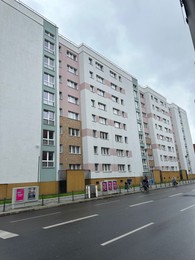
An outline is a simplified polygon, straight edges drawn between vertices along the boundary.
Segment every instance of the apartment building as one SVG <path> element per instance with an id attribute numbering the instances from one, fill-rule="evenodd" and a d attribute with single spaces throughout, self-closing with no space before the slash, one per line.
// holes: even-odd
<path id="1" fill-rule="evenodd" d="M 175 142 L 176 149 L 179 166 L 179 170 L 186 170 L 188 174 L 191 174 L 195 172 L 195 166 L 194 153 L 190 131 L 186 112 L 181 108 L 174 104 L 171 104 L 170 106 L 171 120 L 173 127 Z"/>
<path id="2" fill-rule="evenodd" d="M 193 148 L 192 141 L 187 118 L 186 112 L 181 108 L 174 104 L 168 104 L 166 98 L 162 96 L 158 93 L 148 87 L 144 88 L 140 87 L 141 105 L 146 139 L 150 138 L 151 142 L 150 145 L 152 149 L 150 152 L 150 156 L 152 156 L 154 160 L 152 164 L 151 164 L 148 156 L 148 160 L 150 171 L 154 170 L 169 171 L 177 171 L 186 170 L 188 174 L 195 172 L 195 164 Z"/>
<path id="3" fill-rule="evenodd" d="M 62 174 L 64 170 L 76 170 L 83 169 L 82 137 L 81 118 L 81 108 L 80 110 L 81 102 L 80 98 L 79 61 L 79 51 L 78 47 L 66 39 L 62 36 L 59 36 L 59 85 L 60 91 L 59 95 L 60 99 L 59 101 L 60 105 L 60 166 L 61 178 L 63 178 Z"/>
<path id="4" fill-rule="evenodd" d="M 175 140 L 172 126 L 171 117 L 169 109 L 169 105 L 164 97 L 159 94 L 147 86 L 146 88 L 140 88 L 143 95 L 143 99 L 145 100 L 145 110 L 142 110 L 142 112 L 146 113 L 145 122 L 144 121 L 145 126 L 148 130 L 147 134 L 151 139 L 151 145 L 154 162 L 153 169 L 164 171 L 178 171 L 179 169 L 178 161 L 175 144 Z"/>
<path id="5" fill-rule="evenodd" d="M 103 56 L 84 44 L 77 45 L 58 34 L 58 27 L 20 2 L 13 0 L 1 0 L 0 5 L 0 23 L 1 31 L 0 38 L 1 46 L 0 53 L 1 57 L 0 68 L 0 116 L 1 120 L 0 133 L 0 184 L 57 182 L 65 179 L 66 170 L 80 170 L 86 173 L 85 178 L 95 183 L 108 179 L 124 180 L 134 177 L 138 179 L 145 175 L 151 177 L 154 170 L 175 172 L 186 169 L 187 173 L 195 173 L 194 156 L 192 149 L 192 142 L 186 113 L 180 108 L 173 104 L 168 104 L 165 97 L 148 87 L 144 88 L 140 86 L 138 80 Z"/>
<path id="6" fill-rule="evenodd" d="M 139 142 L 139 138 L 136 119 L 134 98 L 133 91 L 133 81 L 137 82 L 132 76 L 124 71 L 102 56 L 83 44 L 79 48 L 80 53 L 79 57 L 80 63 L 80 95 L 82 102 L 81 107 L 82 129 L 83 157 L 83 168 L 90 170 L 90 179 L 118 178 L 135 176 L 139 176 L 143 174 L 143 170 Z"/>
<path id="7" fill-rule="evenodd" d="M 0 53 L 1 58 L 0 65 L 0 116 L 1 120 L 0 133 L 0 158 L 0 183 L 19 183 L 45 181 L 55 181 L 59 163 L 58 159 L 58 82 L 58 28 L 52 23 L 42 17 L 24 5 L 17 1 L 11 0 L 4 0 L 0 2 L 0 25 L 1 29 L 0 40 L 1 44 Z"/>

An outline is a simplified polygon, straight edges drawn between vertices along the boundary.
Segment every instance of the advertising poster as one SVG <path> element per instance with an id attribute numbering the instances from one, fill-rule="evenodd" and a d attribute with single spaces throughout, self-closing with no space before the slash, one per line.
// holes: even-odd
<path id="1" fill-rule="evenodd" d="M 107 191 L 107 182 L 102 182 L 102 189 L 104 192 Z"/>
<path id="2" fill-rule="evenodd" d="M 28 200 L 35 200 L 36 198 L 36 187 L 29 187 L 28 190 L 28 197 L 27 195 Z"/>
<path id="3" fill-rule="evenodd" d="M 111 191 L 112 189 L 112 181 L 108 181 L 108 190 Z"/>
<path id="4" fill-rule="evenodd" d="M 117 190 L 117 181 L 113 181 L 113 189 L 116 190 Z"/>
<path id="5" fill-rule="evenodd" d="M 19 202 L 24 200 L 24 189 L 22 188 L 18 189 L 16 189 L 16 201 Z"/>

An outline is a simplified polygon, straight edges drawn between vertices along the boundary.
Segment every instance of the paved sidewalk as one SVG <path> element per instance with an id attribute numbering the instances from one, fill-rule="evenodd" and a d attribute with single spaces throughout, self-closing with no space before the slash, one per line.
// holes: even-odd
<path id="1" fill-rule="evenodd" d="M 116 193 L 110 193 L 106 192 L 104 193 L 100 191 L 98 193 L 98 197 L 87 198 L 85 194 L 77 195 L 71 194 L 73 195 L 46 199 L 39 199 L 38 204 L 39 205 L 18 208 L 12 209 L 12 204 L 10 204 L 0 205 L 0 217 L 2 216 L 20 213 L 21 212 L 31 211 L 44 209 L 46 208 L 55 207 L 67 204 L 78 203 L 86 202 L 92 200 L 109 198 L 110 197 L 125 195 L 141 192 L 139 187 L 133 187 L 127 190 L 125 189 L 118 189 Z M 150 185 L 150 190 L 162 189 L 165 188 L 172 187 L 172 183 L 161 183 L 163 184 Z M 182 181 L 177 185 L 184 185 L 191 184 L 195 183 L 195 180 L 189 180 L 187 181 Z"/>

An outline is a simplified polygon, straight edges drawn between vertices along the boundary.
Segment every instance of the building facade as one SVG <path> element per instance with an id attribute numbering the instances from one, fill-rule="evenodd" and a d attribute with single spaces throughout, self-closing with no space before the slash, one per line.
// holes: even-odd
<path id="1" fill-rule="evenodd" d="M 97 182 L 106 179 L 117 179 L 140 178 L 146 175 L 152 178 L 154 170 L 176 172 L 184 169 L 189 173 L 195 173 L 195 162 L 187 116 L 184 110 L 173 104 L 168 104 L 165 97 L 148 87 L 144 88 L 140 86 L 138 80 L 103 56 L 84 44 L 77 45 L 58 34 L 58 27 L 20 2 L 13 0 L 2 0 L 0 4 L 0 23 L 1 29 L 0 40 L 2 48 L 0 50 L 1 57 L 0 66 L 0 117 L 2 123 L 0 127 L 0 159 L 0 184 L 42 182 L 55 182 L 66 179 L 66 170 L 86 172 L 85 178 Z"/>
<path id="2" fill-rule="evenodd" d="M 1 46 L 0 53 L 1 57 L 0 66 L 0 116 L 1 120 L 0 133 L 1 137 L 0 142 L 0 183 L 15 183 L 45 181 L 56 180 L 56 175 L 58 171 L 58 114 L 58 29 L 54 24 L 46 20 L 36 13 L 24 5 L 17 1 L 10 0 L 0 1 L 0 19 L 1 33 L 0 38 Z"/>

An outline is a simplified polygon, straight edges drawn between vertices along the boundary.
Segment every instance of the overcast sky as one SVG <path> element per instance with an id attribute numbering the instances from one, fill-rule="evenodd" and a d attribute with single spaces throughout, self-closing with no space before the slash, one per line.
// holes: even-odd
<path id="1" fill-rule="evenodd" d="M 59 28 L 59 33 L 73 42 L 78 45 L 84 43 L 134 76 L 142 86 L 148 86 L 167 98 L 167 103 L 174 103 L 181 107 L 187 112 L 193 143 L 195 143 L 195 65 L 195 54 L 188 26 L 185 22 L 182 13 L 179 0 L 70 0 L 23 0 L 22 2 L 26 4 L 56 24 Z"/>

